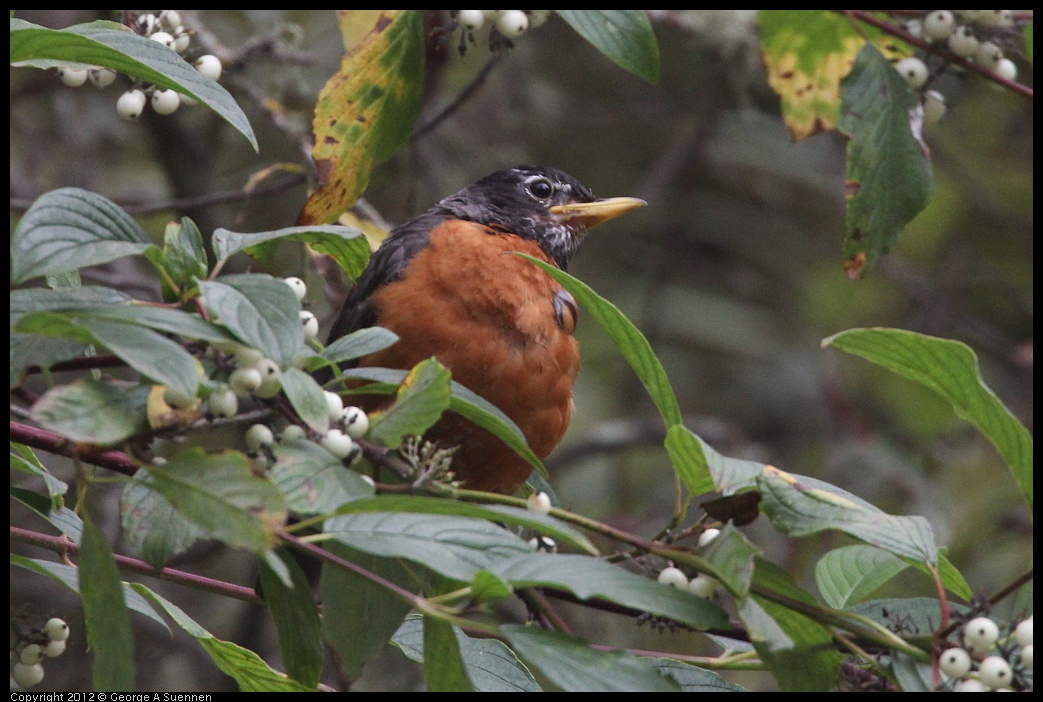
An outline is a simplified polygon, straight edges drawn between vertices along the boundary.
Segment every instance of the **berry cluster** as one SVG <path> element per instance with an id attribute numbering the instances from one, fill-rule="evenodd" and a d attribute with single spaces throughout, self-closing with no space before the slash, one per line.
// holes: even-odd
<path id="1" fill-rule="evenodd" d="M 194 100 L 171 89 L 165 89 L 138 81 L 131 89 L 123 93 L 117 101 L 116 110 L 120 117 L 127 120 L 137 120 L 149 103 L 157 114 L 165 115 L 173 113 L 182 103 L 189 105 L 195 104 Z M 180 14 L 175 10 L 164 10 L 156 14 L 141 14 L 128 21 L 129 28 L 139 34 L 164 45 L 181 55 L 190 50 L 191 36 L 182 24 Z M 110 69 L 101 67 L 86 69 L 63 67 L 56 70 L 62 82 L 71 87 L 77 87 L 89 82 L 101 89 L 116 81 L 117 73 Z M 214 55 L 207 54 L 198 57 L 194 62 L 195 69 L 204 77 L 217 81 L 223 72 L 221 61 Z"/>
<path id="2" fill-rule="evenodd" d="M 459 28 L 461 32 L 459 50 L 461 54 L 466 53 L 467 43 L 477 44 L 477 36 L 488 27 L 488 47 L 493 51 L 503 48 L 511 48 L 511 39 L 516 39 L 529 30 L 539 27 L 549 19 L 551 10 L 450 10 L 450 16 L 453 23 L 449 31 Z"/>
<path id="3" fill-rule="evenodd" d="M 12 679 L 22 690 L 37 686 L 44 678 L 43 659 L 60 656 L 65 650 L 70 631 L 66 622 L 59 618 L 52 618 L 40 629 L 34 630 L 27 635 L 21 636 L 13 651 L 16 655 L 16 662 L 12 670 Z"/>
<path id="4" fill-rule="evenodd" d="M 1017 65 L 1005 55 L 1019 38 L 1015 25 L 1015 17 L 1012 10 L 934 10 L 906 23 L 905 28 L 911 36 L 945 50 L 926 52 L 923 57 L 911 56 L 895 62 L 895 68 L 905 79 L 911 87 L 922 93 L 924 123 L 934 124 L 944 115 L 946 108 L 944 96 L 939 91 L 926 89 L 933 79 L 954 66 L 947 54 L 951 54 L 979 66 L 1005 80 L 1014 80 L 1017 75 Z"/>
<path id="5" fill-rule="evenodd" d="M 948 677 L 954 691 L 968 692 L 983 691 L 1009 691 L 1031 689 L 1031 678 L 1033 666 L 1033 620 L 1031 616 L 1015 624 L 1007 636 L 1001 638 L 999 625 L 990 617 L 978 616 L 967 622 L 962 629 L 962 646 L 953 646 L 943 651 L 938 658 L 939 669 Z"/>
<path id="6" fill-rule="evenodd" d="M 685 590 L 698 597 L 708 599 L 714 596 L 720 585 L 719 581 L 712 577 L 705 574 L 699 573 L 690 579 L 684 571 L 674 566 L 669 566 L 662 569 L 657 577 L 659 583 Z M 698 539 L 698 547 L 704 547 L 719 536 L 721 530 L 714 528 L 707 528 L 700 535 Z"/>
<path id="7" fill-rule="evenodd" d="M 219 357 L 219 376 L 225 378 L 199 385 L 206 395 L 205 410 L 213 417 L 231 418 L 239 414 L 240 400 L 250 398 L 269 399 L 275 397 L 282 389 L 279 365 L 256 349 L 237 343 L 229 342 L 213 344 L 213 354 Z M 338 459 L 347 459 L 354 463 L 361 455 L 361 448 L 355 442 L 366 434 L 369 428 L 369 418 L 361 408 L 352 406 L 345 407 L 342 397 L 326 390 L 325 395 L 331 427 L 317 441 Z M 271 449 L 277 443 L 308 437 L 306 430 L 295 424 L 289 424 L 277 435 L 267 424 L 254 424 L 245 432 L 244 441 L 254 460 L 256 470 L 267 469 L 272 456 Z M 199 398 L 186 397 L 167 388 L 163 395 L 163 400 L 175 410 L 199 406 Z M 306 341 L 314 339 L 318 332 L 318 320 L 311 311 L 301 310 L 302 333 Z M 296 276 L 283 279 L 300 301 L 308 294 L 304 281 Z"/>

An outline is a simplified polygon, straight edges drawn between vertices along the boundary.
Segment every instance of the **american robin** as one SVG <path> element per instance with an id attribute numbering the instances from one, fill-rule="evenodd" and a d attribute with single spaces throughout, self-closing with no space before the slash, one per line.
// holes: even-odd
<path id="1" fill-rule="evenodd" d="M 359 360 L 360 366 L 408 369 L 433 355 L 451 371 L 453 379 L 494 404 L 518 425 L 535 454 L 544 459 L 563 437 L 573 409 L 572 390 L 581 362 L 574 334 L 578 311 L 573 297 L 541 269 L 511 252 L 523 252 L 564 270 L 589 229 L 646 203 L 636 198 L 595 199 L 590 190 L 561 170 L 548 167 L 519 166 L 494 173 L 442 200 L 426 212 L 394 229 L 376 252 L 349 295 L 332 328 L 329 342 L 361 328 L 378 325 L 397 333 L 399 342 Z M 443 446 L 458 446 L 451 469 L 466 488 L 512 494 L 531 473 L 531 466 L 497 437 L 453 413 L 447 413 L 424 437 Z M 388 399 L 368 396 L 368 409 L 375 409 Z"/>

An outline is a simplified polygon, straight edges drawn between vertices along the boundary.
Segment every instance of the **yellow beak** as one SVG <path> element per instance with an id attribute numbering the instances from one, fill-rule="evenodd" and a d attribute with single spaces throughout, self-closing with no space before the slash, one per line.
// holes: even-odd
<path id="1" fill-rule="evenodd" d="M 549 211 L 559 222 L 566 223 L 571 227 L 579 226 L 587 229 L 591 229 L 629 211 L 647 205 L 645 201 L 637 198 L 629 197 L 617 197 L 596 200 L 592 202 L 576 202 L 553 206 Z"/>

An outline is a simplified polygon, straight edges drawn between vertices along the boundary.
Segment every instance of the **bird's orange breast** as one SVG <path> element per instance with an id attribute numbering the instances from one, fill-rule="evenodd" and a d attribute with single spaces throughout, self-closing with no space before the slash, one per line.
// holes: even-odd
<path id="1" fill-rule="evenodd" d="M 580 365 L 578 345 L 573 335 L 576 319 L 571 299 L 549 275 L 512 252 L 522 252 L 551 263 L 536 243 L 473 223 L 453 220 L 433 229 L 427 247 L 415 255 L 399 279 L 380 288 L 369 298 L 377 312 L 377 324 L 395 332 L 401 339 L 391 347 L 361 359 L 360 365 L 408 369 L 433 355 L 451 371 L 452 378 L 497 406 L 518 425 L 534 452 L 542 458 L 548 455 L 565 433 L 572 413 L 572 390 Z M 444 446 L 460 446 L 453 460 L 453 471 L 467 488 L 512 493 L 527 477 L 532 467 L 494 436 L 450 412 L 427 435 Z"/>

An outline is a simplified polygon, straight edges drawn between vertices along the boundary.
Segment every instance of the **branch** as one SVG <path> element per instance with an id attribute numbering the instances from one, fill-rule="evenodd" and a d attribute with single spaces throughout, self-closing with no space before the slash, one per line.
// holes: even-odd
<path id="1" fill-rule="evenodd" d="M 252 603 L 263 604 L 263 599 L 258 596 L 253 589 L 174 569 L 164 568 L 157 568 L 143 561 L 125 556 L 113 554 L 116 564 L 123 569 L 176 584 Z M 10 542 L 29 544 L 63 555 L 79 553 L 79 546 L 63 536 L 51 536 L 16 527 L 10 526 Z"/>

